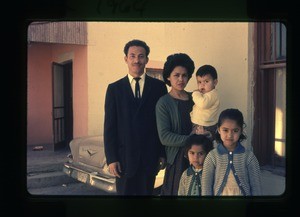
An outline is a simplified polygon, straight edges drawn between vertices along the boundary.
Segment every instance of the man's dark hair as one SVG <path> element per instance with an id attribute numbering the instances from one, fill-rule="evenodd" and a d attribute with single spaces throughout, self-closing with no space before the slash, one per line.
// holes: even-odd
<path id="1" fill-rule="evenodd" d="M 213 79 L 214 80 L 218 78 L 216 69 L 213 66 L 209 65 L 205 65 L 201 66 L 198 70 L 197 69 L 196 76 L 200 76 L 200 77 L 204 76 L 208 74 L 211 75 L 211 76 Z"/>
<path id="2" fill-rule="evenodd" d="M 124 49 L 124 53 L 127 57 L 128 53 L 128 51 L 130 47 L 135 46 L 143 47 L 144 48 L 146 52 L 146 54 L 147 58 L 150 52 L 150 49 L 148 45 L 143 41 L 135 39 L 130 41 L 125 45 Z"/>

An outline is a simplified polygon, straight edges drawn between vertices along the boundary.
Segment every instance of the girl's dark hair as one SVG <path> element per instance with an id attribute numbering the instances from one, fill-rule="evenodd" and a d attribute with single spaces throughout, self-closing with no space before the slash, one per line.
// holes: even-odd
<path id="1" fill-rule="evenodd" d="M 214 80 L 218 78 L 217 72 L 215 68 L 213 66 L 209 65 L 204 65 L 200 67 L 199 68 L 196 73 L 196 76 L 198 76 L 202 77 L 208 74 L 211 75 L 211 76 L 213 79 Z"/>
<path id="2" fill-rule="evenodd" d="M 220 113 L 217 125 L 217 129 L 218 128 L 221 126 L 225 119 L 228 119 L 236 121 L 237 125 L 240 127 L 242 132 L 240 136 L 238 141 L 240 142 L 246 139 L 247 138 L 243 130 L 245 125 L 243 115 L 238 109 L 231 108 L 229 109 L 224 110 Z M 219 133 L 217 130 L 215 137 L 216 142 L 221 143 L 222 143 L 222 141 Z"/>
<path id="3" fill-rule="evenodd" d="M 128 55 L 128 51 L 130 47 L 135 46 L 143 47 L 144 48 L 146 52 L 146 54 L 147 58 L 150 52 L 150 49 L 148 45 L 143 41 L 135 39 L 130 41 L 125 45 L 124 50 L 124 52 L 126 56 Z"/>
<path id="4" fill-rule="evenodd" d="M 180 66 L 186 68 L 188 76 L 188 80 L 189 79 L 191 78 L 195 68 L 194 62 L 187 54 L 183 53 L 177 53 L 168 56 L 166 61 L 164 65 L 163 72 L 163 78 L 165 83 L 169 86 L 171 86 L 170 81 L 167 79 L 169 78 L 171 73 L 174 69 L 175 67 Z"/>
<path id="5" fill-rule="evenodd" d="M 202 135 L 193 134 L 189 136 L 185 143 L 184 154 L 184 155 L 187 159 L 188 153 L 188 151 L 191 149 L 192 145 L 197 145 L 202 146 L 206 154 L 213 149 L 213 145 L 212 141 L 207 137 L 208 136 Z"/>

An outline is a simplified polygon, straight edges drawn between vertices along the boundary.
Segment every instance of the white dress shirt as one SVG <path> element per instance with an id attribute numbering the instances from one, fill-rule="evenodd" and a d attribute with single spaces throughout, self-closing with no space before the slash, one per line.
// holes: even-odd
<path id="1" fill-rule="evenodd" d="M 145 73 L 143 73 L 140 77 L 141 79 L 139 80 L 140 90 L 140 94 L 142 98 L 142 96 L 144 87 L 145 79 Z M 133 76 L 129 74 L 128 75 L 129 81 L 131 86 L 132 92 L 133 90 L 133 94 L 135 97 L 135 85 L 136 81 L 135 81 Z"/>

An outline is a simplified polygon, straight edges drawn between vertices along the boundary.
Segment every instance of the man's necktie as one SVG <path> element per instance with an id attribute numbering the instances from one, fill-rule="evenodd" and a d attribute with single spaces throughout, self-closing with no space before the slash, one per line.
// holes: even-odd
<path id="1" fill-rule="evenodd" d="M 139 81 L 139 80 L 142 78 L 138 77 L 133 79 L 136 81 L 135 88 L 135 98 L 141 98 L 140 90 Z"/>

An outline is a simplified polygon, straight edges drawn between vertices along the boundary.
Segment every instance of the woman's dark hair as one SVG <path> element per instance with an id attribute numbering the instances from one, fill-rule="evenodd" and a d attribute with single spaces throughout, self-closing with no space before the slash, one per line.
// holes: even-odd
<path id="1" fill-rule="evenodd" d="M 213 145 L 212 141 L 207 137 L 208 136 L 202 135 L 193 134 L 189 136 L 185 143 L 184 154 L 184 155 L 187 159 L 188 153 L 188 151 L 191 149 L 192 145 L 197 145 L 202 146 L 206 154 L 213 149 Z"/>
<path id="2" fill-rule="evenodd" d="M 169 78 L 171 73 L 174 69 L 175 67 L 180 66 L 186 68 L 188 76 L 188 80 L 189 79 L 191 78 L 195 68 L 194 62 L 187 54 L 183 53 L 177 53 L 168 56 L 166 61 L 164 65 L 163 72 L 163 78 L 165 83 L 169 86 L 171 86 L 170 81 L 167 79 Z"/>
<path id="3" fill-rule="evenodd" d="M 143 47 L 144 48 L 146 52 L 146 54 L 147 58 L 150 52 L 150 49 L 148 45 L 143 41 L 135 39 L 130 41 L 125 45 L 124 50 L 124 52 L 126 56 L 128 55 L 128 51 L 130 47 L 135 46 Z"/>
<path id="4" fill-rule="evenodd" d="M 202 77 L 208 74 L 211 75 L 211 76 L 213 79 L 214 80 L 218 78 L 217 72 L 215 68 L 213 66 L 209 65 L 204 65 L 200 67 L 199 68 L 196 73 L 196 76 L 198 76 Z"/>
<path id="5" fill-rule="evenodd" d="M 226 119 L 228 119 L 236 121 L 236 122 L 239 127 L 241 127 L 241 134 L 238 141 L 240 142 L 246 139 L 246 136 L 243 130 L 245 125 L 243 115 L 238 109 L 230 108 L 225 110 L 224 110 L 220 113 L 217 125 L 217 128 L 219 128 Z M 222 141 L 219 133 L 217 130 L 215 137 L 216 142 L 221 143 L 222 143 Z"/>

